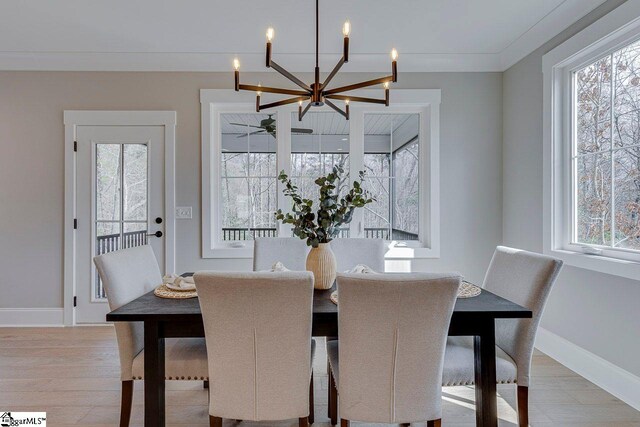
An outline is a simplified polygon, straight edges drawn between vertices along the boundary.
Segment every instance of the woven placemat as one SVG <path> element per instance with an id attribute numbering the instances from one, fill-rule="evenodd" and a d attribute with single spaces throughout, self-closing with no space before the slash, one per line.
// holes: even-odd
<path id="1" fill-rule="evenodd" d="M 469 298 L 477 296 L 481 293 L 481 288 L 466 281 L 462 281 L 457 294 L 457 298 Z M 337 305 L 338 303 L 338 290 L 331 292 L 330 298 L 333 303 Z"/>
<path id="2" fill-rule="evenodd" d="M 481 288 L 469 282 L 463 280 L 460 285 L 459 290 L 458 288 L 457 298 L 469 298 L 477 296 L 481 293 Z"/>
<path id="3" fill-rule="evenodd" d="M 158 297 L 162 298 L 175 299 L 185 299 L 197 297 L 197 293 L 195 290 L 189 291 L 177 291 L 169 289 L 166 285 L 162 284 L 154 290 L 154 294 Z"/>

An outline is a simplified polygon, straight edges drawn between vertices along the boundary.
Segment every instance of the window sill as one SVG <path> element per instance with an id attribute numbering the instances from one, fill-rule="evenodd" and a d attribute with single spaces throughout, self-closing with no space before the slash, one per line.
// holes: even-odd
<path id="1" fill-rule="evenodd" d="M 640 262 L 613 258 L 600 255 L 592 255 L 568 250 L 558 249 L 544 251 L 549 255 L 556 257 L 564 261 L 566 264 L 571 266 L 603 273 L 635 280 L 640 279 Z"/>

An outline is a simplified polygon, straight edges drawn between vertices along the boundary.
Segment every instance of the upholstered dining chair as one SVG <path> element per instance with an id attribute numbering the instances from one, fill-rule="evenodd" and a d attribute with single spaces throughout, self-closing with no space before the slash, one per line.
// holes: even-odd
<path id="1" fill-rule="evenodd" d="M 152 290 L 162 282 L 162 277 L 152 248 L 148 245 L 137 247 L 115 251 L 95 257 L 94 262 L 106 293 L 110 309 L 114 310 Z M 121 371 L 122 388 L 120 426 L 125 427 L 129 426 L 133 395 L 133 380 L 144 380 L 144 335 L 143 324 L 139 322 L 115 322 L 115 328 L 118 345 Z M 179 339 L 166 339 L 165 358 L 165 373 L 167 380 L 201 380 L 208 381 L 206 346 L 203 338 L 183 338 Z"/>
<path id="2" fill-rule="evenodd" d="M 255 238 L 254 244 L 253 271 L 263 271 L 270 270 L 275 262 L 281 261 L 287 269 L 297 271 L 306 271 L 306 258 L 310 250 L 305 241 L 298 238 L 286 237 L 268 237 L 264 238 Z"/>
<path id="3" fill-rule="evenodd" d="M 336 425 L 338 408 L 342 426 L 349 426 L 350 421 L 381 423 L 399 423 L 406 427 L 412 422 L 427 422 L 427 426 L 439 426 L 441 418 L 441 379 L 446 338 L 461 278 L 457 274 L 395 273 L 391 274 L 338 274 L 337 281 L 339 295 L 338 316 L 339 340 L 327 342 L 327 352 L 330 364 L 331 423 Z"/>
<path id="4" fill-rule="evenodd" d="M 271 421 L 298 418 L 300 426 L 308 426 L 310 410 L 307 394 L 310 384 L 312 362 L 314 350 L 311 337 L 313 294 L 313 277 L 311 272 L 249 272 L 237 273 L 215 272 L 199 272 L 194 276 L 203 318 L 208 357 L 209 371 L 211 376 L 209 408 L 210 426 L 221 427 L 223 418 L 254 421 Z"/>
<path id="5" fill-rule="evenodd" d="M 336 258 L 338 272 L 344 272 L 353 268 L 358 264 L 362 264 L 366 265 L 377 272 L 384 272 L 385 266 L 384 262 L 385 248 L 384 240 L 380 239 L 354 238 L 340 238 L 330 241 L 331 248 Z"/>
<path id="6" fill-rule="evenodd" d="M 531 310 L 534 316 L 530 319 L 496 319 L 496 375 L 498 383 L 517 383 L 517 398 L 519 427 L 528 427 L 528 389 L 530 377 L 530 368 L 537 328 L 541 318 L 547 298 L 562 266 L 562 261 L 548 256 L 516 249 L 499 246 L 495 251 L 483 283 L 483 288 Z M 443 375 L 443 386 L 474 385 L 474 350 L 472 337 L 450 337 L 447 342 Z"/>

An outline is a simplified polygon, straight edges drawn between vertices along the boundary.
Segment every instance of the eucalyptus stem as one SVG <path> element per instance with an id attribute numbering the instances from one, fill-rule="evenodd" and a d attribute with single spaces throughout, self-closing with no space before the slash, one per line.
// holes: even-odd
<path id="1" fill-rule="evenodd" d="M 362 184 L 365 175 L 365 171 L 360 171 L 357 179 L 353 181 L 353 185 L 344 196 L 340 197 L 338 190 L 338 185 L 345 170 L 340 166 L 335 164 L 331 173 L 315 180 L 315 184 L 319 187 L 319 198 L 317 208 L 312 200 L 301 197 L 296 186 L 284 171 L 280 172 L 278 178 L 285 186 L 283 193 L 292 200 L 292 206 L 291 213 L 283 213 L 280 208 L 275 214 L 276 219 L 293 226 L 293 234 L 301 239 L 306 240 L 308 246 L 317 247 L 322 243 L 328 243 L 339 235 L 341 226 L 352 222 L 354 210 L 375 201 L 368 191 L 363 189 Z"/>

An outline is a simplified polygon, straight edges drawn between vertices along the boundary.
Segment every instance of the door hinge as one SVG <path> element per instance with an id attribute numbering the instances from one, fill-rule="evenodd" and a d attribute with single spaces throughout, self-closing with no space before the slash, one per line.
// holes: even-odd
<path id="1" fill-rule="evenodd" d="M 73 299 L 73 307 L 77 307 L 77 296 L 74 296 Z"/>
<path id="2" fill-rule="evenodd" d="M 77 229 L 78 227 L 78 222 L 77 218 L 74 218 L 74 229 Z"/>
<path id="3" fill-rule="evenodd" d="M 76 151 L 77 153 L 78 147 L 77 141 L 74 141 L 73 149 L 75 153 Z"/>

